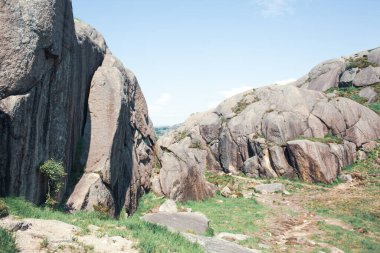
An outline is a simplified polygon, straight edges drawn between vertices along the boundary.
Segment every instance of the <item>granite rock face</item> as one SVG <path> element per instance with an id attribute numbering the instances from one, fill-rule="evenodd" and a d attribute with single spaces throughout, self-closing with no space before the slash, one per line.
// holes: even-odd
<path id="1" fill-rule="evenodd" d="M 80 197 L 70 204 L 78 209 L 92 209 L 89 203 L 106 206 L 112 215 L 117 215 L 125 202 L 128 212 L 134 212 L 138 198 L 149 186 L 154 136 L 145 101 L 136 79 L 110 52 L 103 38 L 96 30 L 80 21 L 73 19 L 71 2 L 64 0 L 12 1 L 2 0 L 0 4 L 0 158 L 0 195 L 24 196 L 37 204 L 43 203 L 47 189 L 47 180 L 38 170 L 40 164 L 51 158 L 62 161 L 68 175 L 64 188 L 59 195 L 61 199 L 73 190 L 67 183 L 74 171 L 86 167 L 82 182 L 88 182 L 85 187 L 81 182 L 76 188 L 80 189 L 86 205 L 80 205 Z"/>
<path id="2" fill-rule="evenodd" d="M 303 88 L 320 91 L 326 91 L 331 88 L 354 86 L 360 87 L 375 84 L 380 82 L 380 48 L 376 48 L 374 49 L 360 52 L 353 55 L 330 60 L 317 65 L 306 75 L 294 82 L 293 85 Z"/>
<path id="3" fill-rule="evenodd" d="M 196 199 L 193 194 L 198 191 L 208 195 L 212 194 L 204 176 L 205 171 L 222 171 L 235 174 L 241 172 L 253 177 L 276 177 L 280 176 L 297 177 L 310 182 L 321 182 L 330 183 L 338 176 L 342 167 L 352 163 L 356 155 L 356 150 L 372 140 L 380 138 L 380 117 L 370 109 L 351 100 L 333 95 L 289 85 L 285 86 L 269 86 L 239 94 L 224 101 L 215 109 L 207 112 L 194 114 L 177 129 L 168 133 L 159 139 L 156 146 L 158 157 L 161 167 L 157 176 L 160 180 L 161 192 L 167 196 L 176 200 L 189 199 Z M 196 185 L 196 191 L 189 187 L 185 189 L 183 185 Z M 333 140 L 328 141 L 329 136 L 335 136 Z M 188 175 L 187 177 L 176 175 Z"/>

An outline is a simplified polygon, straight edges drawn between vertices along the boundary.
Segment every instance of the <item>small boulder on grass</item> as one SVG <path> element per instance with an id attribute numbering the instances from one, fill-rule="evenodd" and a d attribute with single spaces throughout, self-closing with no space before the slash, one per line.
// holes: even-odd
<path id="1" fill-rule="evenodd" d="M 222 189 L 221 194 L 223 197 L 230 197 L 232 194 L 232 192 L 228 186 L 226 186 Z"/>
<path id="2" fill-rule="evenodd" d="M 174 200 L 169 199 L 167 200 L 160 206 L 159 211 L 160 212 L 173 213 L 177 213 L 178 211 L 176 203 Z"/>
<path id="3" fill-rule="evenodd" d="M 0 199 L 0 218 L 1 218 L 5 217 L 9 215 L 9 211 L 7 206 L 4 201 Z"/>
<path id="4" fill-rule="evenodd" d="M 284 185 L 281 183 L 274 183 L 270 184 L 263 184 L 255 186 L 255 191 L 261 193 L 269 193 L 282 192 L 286 190 Z"/>

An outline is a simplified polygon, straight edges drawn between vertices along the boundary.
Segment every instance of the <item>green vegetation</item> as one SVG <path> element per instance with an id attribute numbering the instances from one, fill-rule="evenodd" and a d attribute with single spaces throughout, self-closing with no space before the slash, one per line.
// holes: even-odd
<path id="1" fill-rule="evenodd" d="M 323 241 L 332 245 L 339 245 L 339 248 L 346 252 L 346 253 L 357 252 L 365 253 L 366 252 L 370 253 L 375 252 L 380 252 L 380 243 L 374 239 L 356 231 L 352 231 L 344 229 L 338 226 L 330 225 L 323 223 L 325 222 L 320 222 L 318 225 L 321 230 L 325 231 L 325 235 L 318 235 L 315 239 Z"/>
<path id="2" fill-rule="evenodd" d="M 9 207 L 10 214 L 24 218 L 34 218 L 58 220 L 80 227 L 84 233 L 90 224 L 100 227 L 100 231 L 104 234 L 111 236 L 121 236 L 128 239 L 134 239 L 138 240 L 137 248 L 142 252 L 151 253 L 166 253 L 170 252 L 187 253 L 196 253 L 203 252 L 200 246 L 189 242 L 178 233 L 171 233 L 164 227 L 145 222 L 140 220 L 140 216 L 163 203 L 165 199 L 156 197 L 152 194 L 148 194 L 142 197 L 138 210 L 134 215 L 128 218 L 122 217 L 118 220 L 113 219 L 102 213 L 98 212 L 79 212 L 72 214 L 65 213 L 59 210 L 53 210 L 49 208 L 40 208 L 19 198 L 6 198 L 5 201 Z"/>
<path id="3" fill-rule="evenodd" d="M 339 195 L 338 198 L 332 194 L 328 193 L 323 197 L 317 197 L 307 205 L 309 209 L 316 211 L 320 216 L 337 218 L 351 225 L 354 229 L 354 231 L 345 230 L 339 227 L 323 224 L 319 226 L 328 234 L 318 239 L 327 242 L 333 242 L 337 245 L 340 245 L 345 252 L 380 252 L 380 201 L 379 197 L 380 193 L 380 145 L 368 154 L 368 158 L 362 161 L 358 161 L 352 165 L 345 167 L 342 171 L 361 178 L 360 184 L 356 187 L 351 189 L 349 194 Z"/>
<path id="4" fill-rule="evenodd" d="M 377 64 L 369 62 L 367 57 L 360 57 L 354 58 L 350 57 L 348 61 L 350 61 L 349 62 L 346 69 L 360 68 L 361 69 L 371 66 L 375 67 L 379 66 Z"/>
<path id="5" fill-rule="evenodd" d="M 243 99 L 238 102 L 232 109 L 233 112 L 237 114 L 238 114 L 245 110 L 246 108 L 249 104 L 245 99 L 244 97 Z"/>
<path id="6" fill-rule="evenodd" d="M 347 87 L 333 88 L 328 89 L 326 92 L 329 93 L 335 92 L 338 96 L 343 97 L 345 97 L 353 100 L 356 102 L 368 107 L 372 110 L 376 112 L 378 114 L 380 114 L 380 83 L 379 83 L 369 86 L 372 87 L 378 95 L 377 96 L 374 100 L 370 103 L 364 98 L 358 95 L 361 89 L 361 88 L 356 87 L 352 86 Z"/>
<path id="7" fill-rule="evenodd" d="M 190 148 L 199 149 L 203 150 L 201 149 L 205 149 L 202 144 L 201 141 L 197 140 L 194 140 L 189 147 Z"/>
<path id="8" fill-rule="evenodd" d="M 14 238 L 13 237 L 10 233 L 5 230 L 0 228 L 0 253 L 13 253 L 17 252 L 17 251 Z"/>
<path id="9" fill-rule="evenodd" d="M 266 210 L 265 207 L 257 203 L 255 199 L 237 198 L 225 198 L 219 195 L 215 197 L 199 202 L 193 201 L 185 202 L 183 206 L 191 208 L 194 211 L 198 211 L 206 215 L 210 220 L 210 225 L 215 234 L 222 232 L 239 233 L 251 235 L 258 230 L 259 223 L 264 216 Z"/>
<path id="10" fill-rule="evenodd" d="M 62 163 L 60 162 L 55 161 L 54 159 L 50 159 L 40 166 L 40 172 L 48 177 L 48 190 L 46 198 L 46 205 L 51 207 L 56 206 L 57 202 L 54 197 L 51 196 L 51 195 L 53 191 L 55 196 L 61 189 L 63 185 L 63 179 L 66 175 L 65 170 Z"/>
<path id="11" fill-rule="evenodd" d="M 330 143 L 342 144 L 343 143 L 343 139 L 333 135 L 329 133 L 323 138 L 309 137 L 307 137 L 301 136 L 296 139 L 301 140 L 308 140 L 314 142 L 318 142 L 327 144 Z"/>
<path id="12" fill-rule="evenodd" d="M 4 201 L 0 199 L 0 218 L 2 218 L 8 216 L 9 212 L 8 208 Z"/>
<path id="13" fill-rule="evenodd" d="M 176 134 L 175 138 L 175 142 L 179 142 L 188 136 L 189 134 L 188 130 L 184 130 L 182 131 L 178 131 Z"/>

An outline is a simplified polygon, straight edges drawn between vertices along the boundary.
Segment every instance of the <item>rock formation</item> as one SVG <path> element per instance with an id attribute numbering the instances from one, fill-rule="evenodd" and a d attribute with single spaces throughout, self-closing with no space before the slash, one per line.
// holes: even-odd
<path id="1" fill-rule="evenodd" d="M 138 198 L 149 186 L 154 136 L 152 125 L 149 120 L 145 101 L 135 77 L 110 52 L 103 38 L 97 31 L 80 21 L 73 19 L 71 1 L 61 0 L 34 0 L 30 1 L 18 0 L 13 1 L 1 0 L 0 5 L 0 167 L 0 195 L 24 196 L 29 200 L 39 204 L 43 202 L 47 189 L 47 179 L 40 173 L 38 168 L 42 163 L 51 158 L 62 161 L 68 175 L 65 184 L 71 178 L 75 170 L 80 170 L 85 166 L 85 173 L 70 198 L 69 206 L 74 209 L 92 209 L 96 206 L 100 206 L 109 211 L 110 215 L 117 215 L 125 203 L 127 212 L 133 212 L 136 208 Z M 70 193 L 70 187 L 65 187 L 60 194 L 60 198 Z"/>
<path id="2" fill-rule="evenodd" d="M 224 101 L 215 109 L 207 112 L 194 114 L 177 129 L 168 133 L 159 139 L 156 145 L 159 169 L 153 179 L 153 191 L 177 200 L 199 199 L 212 194 L 213 187 L 205 181 L 205 170 L 214 171 L 222 170 L 227 173 L 237 173 L 242 172 L 251 177 L 298 177 L 308 182 L 318 182 L 331 183 L 340 174 L 341 168 L 354 162 L 357 150 L 361 149 L 373 140 L 380 138 L 380 117 L 372 110 L 354 101 L 334 93 L 325 94 L 320 91 L 344 85 L 369 86 L 378 81 L 378 62 L 380 58 L 380 49 L 359 53 L 351 58 L 328 61 L 317 66 L 305 77 L 290 85 L 284 86 L 270 86 L 244 92 Z M 370 91 L 363 91 L 364 95 L 378 98 Z"/>

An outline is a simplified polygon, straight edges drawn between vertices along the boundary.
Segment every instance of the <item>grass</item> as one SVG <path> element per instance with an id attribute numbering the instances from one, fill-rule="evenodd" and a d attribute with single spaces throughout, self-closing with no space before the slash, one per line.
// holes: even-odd
<path id="1" fill-rule="evenodd" d="M 319 225 L 327 234 L 319 239 L 325 242 L 337 245 L 346 252 L 380 252 L 380 182 L 380 145 L 376 149 L 369 153 L 367 160 L 358 161 L 352 165 L 348 166 L 343 169 L 345 173 L 358 174 L 363 178 L 358 186 L 350 190 L 350 194 L 342 194 L 338 196 L 328 195 L 324 197 L 317 197 L 307 205 L 309 209 L 314 211 L 324 217 L 328 217 L 337 218 L 351 225 L 354 229 L 354 231 L 345 230 L 339 227 L 323 224 Z"/>
<path id="2" fill-rule="evenodd" d="M 175 137 L 175 142 L 179 142 L 187 137 L 189 134 L 188 130 L 185 130 L 177 132 L 176 136 Z"/>
<path id="3" fill-rule="evenodd" d="M 359 97 L 359 93 L 362 88 L 360 88 L 352 86 L 347 87 L 331 88 L 326 91 L 326 93 L 330 93 L 335 92 L 338 96 L 343 97 L 345 97 L 355 101 L 356 102 L 365 106 L 366 106 L 375 112 L 380 115 L 380 83 L 379 83 L 369 86 L 372 87 L 378 95 L 377 96 L 370 104 L 367 99 L 360 96 Z"/>
<path id="4" fill-rule="evenodd" d="M 239 233 L 249 235 L 251 235 L 258 230 L 260 220 L 262 220 L 266 211 L 265 207 L 257 203 L 255 199 L 235 198 L 225 198 L 219 195 L 216 196 L 216 197 L 199 202 L 191 201 L 184 203 L 184 206 L 191 208 L 193 211 L 197 211 L 203 213 L 209 218 L 211 227 L 215 234 L 222 232 Z"/>
<path id="5" fill-rule="evenodd" d="M 238 114 L 245 110 L 246 108 L 249 104 L 245 99 L 244 97 L 243 99 L 238 102 L 232 109 L 232 111 L 236 114 Z"/>
<path id="6" fill-rule="evenodd" d="M 206 148 L 202 145 L 201 141 L 197 140 L 193 141 L 189 147 L 190 148 L 198 149 L 203 150 Z"/>
<path id="7" fill-rule="evenodd" d="M 295 139 L 302 140 L 308 140 L 314 142 L 318 142 L 327 144 L 330 143 L 341 144 L 343 143 L 343 139 L 339 137 L 333 135 L 329 133 L 330 134 L 325 135 L 325 137 L 324 138 L 308 137 L 301 136 Z"/>
<path id="8" fill-rule="evenodd" d="M 157 206 L 163 203 L 164 199 L 155 197 L 153 194 L 147 194 L 140 200 L 140 204 L 136 213 L 132 216 L 128 218 L 121 217 L 119 220 L 111 219 L 107 215 L 96 212 L 80 212 L 69 214 L 59 210 L 53 210 L 49 208 L 45 208 L 37 207 L 30 203 L 20 198 L 5 198 L 5 201 L 9 208 L 11 214 L 23 218 L 28 218 L 49 219 L 58 220 L 80 227 L 84 233 L 88 230 L 88 225 L 94 225 L 100 227 L 100 231 L 104 234 L 111 236 L 120 236 L 129 239 L 134 239 L 138 241 L 137 247 L 141 252 L 148 253 L 166 253 L 170 252 L 187 253 L 194 253 L 203 252 L 202 248 L 198 245 L 189 242 L 179 234 L 169 232 L 166 228 L 139 220 L 140 216 Z"/>
<path id="9" fill-rule="evenodd" d="M 0 253 L 13 253 L 17 252 L 17 247 L 16 249 L 15 241 L 13 237 L 10 233 L 5 230 L 0 228 Z"/>
<path id="10" fill-rule="evenodd" d="M 320 229 L 322 229 L 327 234 L 318 236 L 314 239 L 320 240 L 324 240 L 323 241 L 332 245 L 339 245 L 340 249 L 347 253 L 356 252 L 365 253 L 380 252 L 380 243 L 375 241 L 374 239 L 359 233 L 355 231 L 349 231 L 337 226 L 325 224 L 324 222 L 320 222 L 318 225 Z"/>

